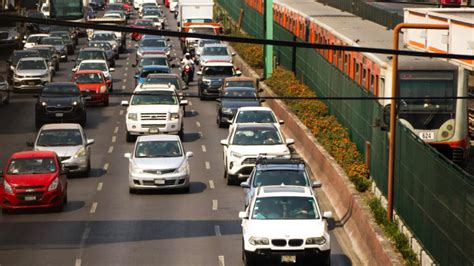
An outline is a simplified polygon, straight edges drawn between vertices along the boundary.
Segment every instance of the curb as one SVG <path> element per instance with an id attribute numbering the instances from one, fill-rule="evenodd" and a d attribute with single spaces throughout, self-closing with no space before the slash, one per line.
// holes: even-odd
<path id="1" fill-rule="evenodd" d="M 266 105 L 270 107 L 274 111 L 278 118 L 284 120 L 285 124 L 282 129 L 286 137 L 298 140 L 294 145 L 299 154 L 306 162 L 312 173 L 320 179 L 323 184 L 322 189 L 324 193 L 335 210 L 335 218 L 342 217 L 335 221 L 335 226 L 343 229 L 352 243 L 351 247 L 356 255 L 363 265 L 404 265 L 403 259 L 399 253 L 395 250 L 391 242 L 385 237 L 382 229 L 375 221 L 369 208 L 363 199 L 363 195 L 357 192 L 355 188 L 344 171 L 336 162 L 333 158 L 314 137 L 309 130 L 288 108 L 281 100 L 267 100 Z M 237 53 L 234 59 L 234 64 L 241 68 L 242 73 L 246 76 L 256 78 L 260 77 Z M 265 83 L 261 82 L 259 84 L 260 88 L 264 89 L 264 95 L 269 96 L 276 96 Z M 233 48 L 229 45 L 230 49 L 235 52 Z"/>

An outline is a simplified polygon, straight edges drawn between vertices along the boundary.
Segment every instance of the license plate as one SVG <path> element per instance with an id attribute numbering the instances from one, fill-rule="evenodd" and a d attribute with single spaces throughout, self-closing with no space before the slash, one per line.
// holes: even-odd
<path id="1" fill-rule="evenodd" d="M 25 196 L 25 201 L 35 201 L 36 200 L 36 196 Z"/>
<path id="2" fill-rule="evenodd" d="M 284 255 L 282 255 L 281 258 L 281 262 L 286 263 L 296 263 L 296 256 Z"/>
<path id="3" fill-rule="evenodd" d="M 435 139 L 434 132 L 430 131 L 425 131 L 427 132 L 421 132 L 419 133 L 419 137 L 423 140 L 433 140 Z"/>
<path id="4" fill-rule="evenodd" d="M 159 128 L 155 127 L 151 127 L 153 128 L 149 128 L 149 133 L 152 134 L 158 134 L 159 132 Z"/>
<path id="5" fill-rule="evenodd" d="M 154 180 L 154 183 L 157 185 L 164 185 L 165 184 L 165 180 L 161 179 L 158 179 Z"/>
<path id="6" fill-rule="evenodd" d="M 56 113 L 55 116 L 58 117 L 63 117 L 63 113 Z"/>

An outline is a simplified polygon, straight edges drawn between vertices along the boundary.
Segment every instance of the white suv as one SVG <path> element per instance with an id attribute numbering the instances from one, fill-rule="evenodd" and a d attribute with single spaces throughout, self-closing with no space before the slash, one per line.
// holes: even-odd
<path id="1" fill-rule="evenodd" d="M 127 106 L 126 123 L 127 128 L 126 133 L 126 138 L 127 142 L 133 142 L 136 136 L 140 135 L 161 133 L 172 134 L 178 134 L 182 140 L 184 132 L 183 126 L 184 114 L 183 106 L 188 104 L 188 100 L 180 100 L 173 85 L 168 88 L 157 88 L 149 87 L 136 89 L 130 101 L 122 101 L 122 106 Z"/>
<path id="2" fill-rule="evenodd" d="M 305 263 L 313 265 L 330 265 L 330 237 L 325 219 L 332 218 L 332 212 L 326 212 L 322 215 L 316 198 L 311 188 L 299 186 L 282 186 L 268 186 L 259 188 L 246 211 L 240 212 L 238 217 L 242 219 L 243 245 L 243 257 L 245 265 L 276 265 L 282 263 Z"/>
<path id="3" fill-rule="evenodd" d="M 288 146 L 294 143 L 294 139 L 285 139 L 279 128 L 272 124 L 241 123 L 232 127 L 227 139 L 221 140 L 223 146 L 224 166 L 224 178 L 227 178 L 227 184 L 233 184 L 240 180 L 247 178 L 254 168 L 257 157 L 262 156 L 269 158 L 275 157 L 284 158 L 291 158 L 291 153 Z"/>

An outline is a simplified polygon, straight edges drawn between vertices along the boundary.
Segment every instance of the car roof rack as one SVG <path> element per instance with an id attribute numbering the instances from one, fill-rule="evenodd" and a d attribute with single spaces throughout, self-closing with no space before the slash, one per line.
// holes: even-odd
<path id="1" fill-rule="evenodd" d="M 269 164 L 301 164 L 305 165 L 305 161 L 302 158 L 298 157 L 285 158 L 271 157 L 267 157 L 267 156 L 266 152 L 265 154 L 259 154 L 256 160 L 256 164 L 266 165 Z"/>

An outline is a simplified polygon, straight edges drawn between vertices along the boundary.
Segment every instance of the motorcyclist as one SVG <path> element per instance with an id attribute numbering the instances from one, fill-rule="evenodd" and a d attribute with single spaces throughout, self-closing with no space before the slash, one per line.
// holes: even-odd
<path id="1" fill-rule="evenodd" d="M 190 75 L 191 81 L 194 75 L 194 61 L 189 53 L 186 53 L 184 58 L 182 59 L 181 64 L 183 65 L 182 70 L 182 77 L 184 77 L 184 70 L 186 65 L 189 65 L 191 67 L 191 71 L 189 75 Z"/>

